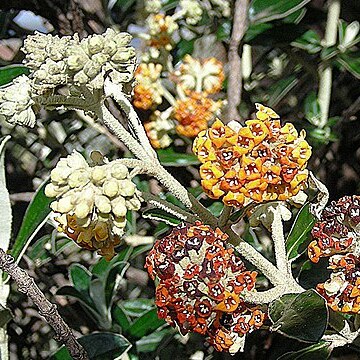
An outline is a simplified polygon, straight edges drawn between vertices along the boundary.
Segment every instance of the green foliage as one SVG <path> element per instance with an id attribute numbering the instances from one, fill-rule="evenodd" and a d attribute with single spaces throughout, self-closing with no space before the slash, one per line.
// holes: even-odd
<path id="1" fill-rule="evenodd" d="M 269 316 L 273 324 L 272 327 L 272 331 L 277 331 L 286 336 L 305 342 L 318 342 L 321 338 L 326 330 L 328 319 L 328 314 L 325 301 L 321 296 L 317 294 L 314 290 L 310 289 L 300 294 L 287 294 L 282 296 L 271 304 L 269 310 Z"/>
<path id="2" fill-rule="evenodd" d="M 29 74 L 29 69 L 23 65 L 7 65 L 9 66 L 4 66 L 0 68 L 0 87 L 9 83 L 15 78 L 20 75 L 25 74 L 25 75 Z"/>

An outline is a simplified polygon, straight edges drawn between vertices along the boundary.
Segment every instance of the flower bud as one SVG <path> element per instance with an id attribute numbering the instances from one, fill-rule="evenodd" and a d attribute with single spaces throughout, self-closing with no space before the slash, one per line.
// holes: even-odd
<path id="1" fill-rule="evenodd" d="M 128 174 L 128 170 L 126 166 L 122 164 L 115 163 L 111 168 L 111 176 L 119 180 L 125 179 L 129 173 Z"/>
<path id="2" fill-rule="evenodd" d="M 102 213 L 109 213 L 111 210 L 112 209 L 110 201 L 106 196 L 96 196 L 95 199 L 95 205 L 99 210 Z"/>
<path id="3" fill-rule="evenodd" d="M 103 194 L 111 198 L 117 195 L 119 190 L 118 182 L 114 179 L 110 179 L 110 180 L 105 181 L 103 185 Z"/>
<path id="4" fill-rule="evenodd" d="M 129 196 L 133 196 L 135 192 L 136 187 L 134 183 L 132 183 L 132 181 L 128 179 L 124 179 L 126 180 L 120 180 L 119 183 L 119 191 L 120 195 L 128 197 Z"/>
<path id="5" fill-rule="evenodd" d="M 100 184 L 104 181 L 106 177 L 106 173 L 103 167 L 97 166 L 92 169 L 92 173 L 91 175 L 92 179 L 95 183 L 99 183 Z"/>
<path id="6" fill-rule="evenodd" d="M 57 211 L 63 213 L 67 213 L 71 211 L 73 209 L 73 205 L 71 201 L 71 196 L 66 196 L 59 199 L 57 207 Z"/>
<path id="7" fill-rule="evenodd" d="M 91 54 L 95 54 L 101 52 L 103 48 L 104 44 L 104 40 L 102 36 L 100 35 L 92 35 L 88 40 L 88 49 Z"/>
<path id="8" fill-rule="evenodd" d="M 87 202 L 84 201 L 75 206 L 75 214 L 78 218 L 82 219 L 86 218 L 89 214 L 91 210 L 91 209 Z"/>
<path id="9" fill-rule="evenodd" d="M 118 197 L 111 201 L 111 203 L 112 211 L 116 217 L 122 217 L 126 215 L 127 211 L 125 200 L 123 197 L 118 196 Z"/>

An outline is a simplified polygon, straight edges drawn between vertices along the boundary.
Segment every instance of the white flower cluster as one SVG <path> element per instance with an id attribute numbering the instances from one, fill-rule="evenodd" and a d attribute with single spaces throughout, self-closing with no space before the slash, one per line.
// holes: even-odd
<path id="1" fill-rule="evenodd" d="M 51 204 L 52 211 L 62 214 L 56 219 L 60 225 L 60 229 L 76 241 L 79 245 L 92 250 L 98 249 L 100 254 L 111 258 L 114 254 L 114 248 L 120 241 L 119 236 L 123 235 L 126 222 L 126 214 L 128 210 L 140 210 L 141 200 L 140 194 L 135 185 L 130 179 L 127 167 L 116 161 L 91 167 L 79 153 L 75 151 L 70 155 L 60 160 L 57 165 L 51 172 L 51 182 L 45 187 L 45 196 L 57 198 Z"/>
<path id="2" fill-rule="evenodd" d="M 108 72 L 113 82 L 118 84 L 131 82 L 136 65 L 135 50 L 129 44 L 132 38 L 130 34 L 117 32 L 112 29 L 108 29 L 103 35 L 92 35 L 80 41 L 77 33 L 73 37 L 67 36 L 60 38 L 58 36 L 46 35 L 38 33 L 32 36 L 27 37 L 24 43 L 23 51 L 26 55 L 25 59 L 25 63 L 32 71 L 30 76 L 34 81 L 34 87 L 40 94 L 60 85 L 84 85 L 91 90 L 96 89 L 101 89 L 104 84 L 104 74 Z"/>
<path id="3" fill-rule="evenodd" d="M 0 88 L 0 121 L 6 120 L 8 122 L 12 124 L 19 124 L 29 126 L 34 126 L 36 118 L 32 107 L 35 103 L 32 99 L 32 90 L 30 80 L 25 74 L 16 78 L 10 85 Z"/>
<path id="4" fill-rule="evenodd" d="M 230 2 L 229 0 L 210 0 L 216 11 L 217 9 L 223 17 L 230 17 L 231 13 L 231 9 Z"/>
<path id="5" fill-rule="evenodd" d="M 144 1 L 145 7 L 145 11 L 149 13 L 156 13 L 160 12 L 161 8 L 162 8 L 162 4 L 161 0 L 146 0 Z"/>
<path id="6" fill-rule="evenodd" d="M 184 12 L 184 16 L 186 21 L 189 25 L 194 25 L 198 24 L 202 17 L 203 11 L 203 10 L 200 4 L 197 0 L 180 0 L 179 4 Z"/>

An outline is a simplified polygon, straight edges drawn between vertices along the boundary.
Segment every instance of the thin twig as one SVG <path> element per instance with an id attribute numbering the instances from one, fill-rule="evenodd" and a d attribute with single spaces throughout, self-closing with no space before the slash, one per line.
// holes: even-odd
<path id="1" fill-rule="evenodd" d="M 228 55 L 229 61 L 228 96 L 228 120 L 240 120 L 240 116 L 238 111 L 238 107 L 241 100 L 242 82 L 241 61 L 239 47 L 247 27 L 247 18 L 248 0 L 236 0 L 233 21 L 233 27 L 229 47 L 229 51 Z"/>
<path id="2" fill-rule="evenodd" d="M 27 295 L 39 309 L 39 313 L 53 328 L 56 334 L 56 338 L 67 347 L 71 355 L 74 359 L 87 360 L 88 357 L 84 349 L 76 339 L 71 330 L 61 317 L 57 309 L 56 305 L 50 302 L 35 283 L 33 278 L 32 278 L 22 269 L 17 265 L 13 257 L 7 254 L 0 248 L 0 269 L 8 273 L 11 278 L 16 282 L 19 291 Z"/>

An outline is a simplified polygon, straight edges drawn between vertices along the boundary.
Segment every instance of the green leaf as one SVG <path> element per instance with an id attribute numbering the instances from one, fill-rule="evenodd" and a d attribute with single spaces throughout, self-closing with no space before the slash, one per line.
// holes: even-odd
<path id="1" fill-rule="evenodd" d="M 3 307 L 0 303 L 0 328 L 4 328 L 9 321 L 12 320 L 13 316 L 9 308 Z"/>
<path id="2" fill-rule="evenodd" d="M 306 342 L 318 342 L 323 335 L 326 329 L 328 321 L 328 313 L 325 300 L 317 292 L 311 289 L 299 294 L 287 294 L 276 300 L 269 306 L 269 317 L 273 324 L 271 329 L 291 338 Z"/>
<path id="3" fill-rule="evenodd" d="M 86 351 L 88 355 L 90 360 L 112 360 L 116 359 L 127 352 L 132 346 L 128 340 L 124 336 L 117 334 L 106 332 L 101 332 L 84 336 L 78 339 L 79 343 L 83 346 Z M 66 347 L 62 346 L 56 353 L 51 356 L 51 360 L 73 360 L 69 353 Z"/>
<path id="4" fill-rule="evenodd" d="M 359 53 L 355 53 L 349 54 L 345 53 L 340 55 L 337 60 L 342 66 L 354 76 L 358 79 L 360 79 L 360 60 Z"/>
<path id="5" fill-rule="evenodd" d="M 164 320 L 158 318 L 156 309 L 152 309 L 147 312 L 137 319 L 131 326 L 128 331 L 128 334 L 133 337 L 137 338 L 141 338 L 146 335 L 147 335 L 166 323 L 165 322 Z"/>
<path id="6" fill-rule="evenodd" d="M 314 263 L 309 260 L 305 261 L 302 266 L 298 277 L 299 284 L 306 289 L 315 288 L 317 284 L 325 282 L 329 277 L 331 272 L 328 268 L 328 260 L 325 258 L 320 258 L 319 263 Z"/>
<path id="7" fill-rule="evenodd" d="M 72 264 L 70 268 L 69 272 L 71 280 L 75 288 L 80 292 L 88 292 L 90 285 L 91 277 L 91 273 L 83 266 L 79 264 Z"/>
<path id="8" fill-rule="evenodd" d="M 52 200 L 45 196 L 44 190 L 49 180 L 47 180 L 42 184 L 36 192 L 34 196 L 27 209 L 20 228 L 13 246 L 11 251 L 11 255 L 18 260 L 22 257 L 27 248 L 34 237 L 46 221 L 51 211 L 49 206 Z"/>
<path id="9" fill-rule="evenodd" d="M 139 317 L 141 316 L 150 310 L 154 309 L 154 301 L 151 299 L 144 298 L 141 298 L 137 299 L 125 300 L 120 303 L 121 308 L 122 308 L 127 316 L 134 317 Z"/>
<path id="10" fill-rule="evenodd" d="M 152 208 L 142 212 L 142 217 L 158 221 L 162 221 L 168 225 L 175 226 L 183 222 L 174 215 L 170 214 L 164 210 L 156 208 Z"/>
<path id="11" fill-rule="evenodd" d="M 220 41 L 229 41 L 229 40 L 231 36 L 231 22 L 230 20 L 226 20 L 219 25 L 216 32 L 217 40 Z"/>
<path id="12" fill-rule="evenodd" d="M 109 271 L 105 282 L 105 296 L 106 306 L 110 308 L 112 304 L 114 299 L 114 292 L 115 286 L 118 281 L 123 278 L 124 274 L 128 268 L 129 267 L 129 263 L 121 260 L 117 262 L 113 264 L 113 265 Z"/>
<path id="13" fill-rule="evenodd" d="M 269 106 L 276 106 L 292 89 L 296 86 L 299 81 L 296 76 L 297 75 L 292 75 L 288 77 L 280 80 L 270 87 L 269 92 L 270 96 L 268 102 L 267 102 Z"/>
<path id="14" fill-rule="evenodd" d="M 97 317 L 98 316 L 97 311 L 93 302 L 90 296 L 86 294 L 80 292 L 72 286 L 64 286 L 60 288 L 59 288 L 56 293 L 58 295 L 69 296 L 74 298 L 81 302 L 81 304 L 85 306 L 88 310 L 90 310 L 95 317 Z"/>
<path id="15" fill-rule="evenodd" d="M 251 41 L 257 37 L 257 36 L 270 29 L 273 28 L 273 25 L 269 24 L 261 23 L 259 24 L 251 24 L 245 34 L 244 39 L 245 43 L 251 43 Z"/>
<path id="16" fill-rule="evenodd" d="M 10 135 L 0 138 L 0 248 L 6 252 L 9 246 L 11 234 L 12 216 L 12 212 L 9 194 L 6 184 L 5 167 L 4 161 L 5 159 L 5 146 L 7 142 L 10 138 Z M 1 270 L 0 273 L 0 286 L 2 282 L 1 279 Z"/>
<path id="17" fill-rule="evenodd" d="M 330 344 L 331 343 L 325 342 L 321 342 L 317 344 L 315 344 L 295 352 L 290 352 L 283 355 L 276 360 L 324 360 L 328 359 L 331 353 Z"/>
<path id="18" fill-rule="evenodd" d="M 298 38 L 290 44 L 293 46 L 304 50 L 311 54 L 314 54 L 322 50 L 321 39 L 318 33 L 313 30 L 307 30 L 302 36 Z"/>
<path id="19" fill-rule="evenodd" d="M 11 65 L 5 66 L 0 68 L 0 86 L 5 85 L 9 83 L 14 79 L 20 75 L 24 74 L 28 75 L 30 71 L 29 70 L 26 66 L 22 65 L 17 65 L 13 64 L 15 65 Z"/>
<path id="20" fill-rule="evenodd" d="M 124 311 L 120 306 L 116 305 L 112 308 L 112 318 L 120 327 L 123 332 L 127 332 L 127 331 L 130 326 L 130 320 Z"/>
<path id="21" fill-rule="evenodd" d="M 198 159 L 195 155 L 191 154 L 187 154 L 175 152 L 172 148 L 168 148 L 166 149 L 161 149 L 157 150 L 157 153 L 160 161 L 163 166 L 178 167 L 183 167 L 191 165 L 196 165 L 200 163 Z"/>
<path id="22" fill-rule="evenodd" d="M 311 0 L 289 0 L 285 1 L 273 0 L 252 0 L 250 4 L 249 11 L 249 17 L 250 23 L 263 23 L 284 18 L 297 11 L 306 5 Z"/>
<path id="23" fill-rule="evenodd" d="M 136 348 L 138 352 L 151 352 L 156 350 L 159 345 L 166 335 L 169 335 L 170 333 L 169 329 L 162 329 L 164 330 L 157 331 L 152 333 L 152 334 L 142 337 L 140 340 L 136 341 Z"/>
<path id="24" fill-rule="evenodd" d="M 319 123 L 321 116 L 321 112 L 320 105 L 318 101 L 317 96 L 315 91 L 311 91 L 306 97 L 304 102 L 304 106 L 305 118 L 311 123 L 315 125 Z"/>
<path id="25" fill-rule="evenodd" d="M 224 206 L 223 202 L 219 201 L 215 201 L 207 208 L 213 215 L 217 217 L 220 216 L 221 213 L 224 207 Z"/>
<path id="26" fill-rule="evenodd" d="M 311 214 L 309 208 L 310 204 L 306 203 L 300 210 L 297 215 L 290 231 L 287 237 L 286 242 L 286 247 L 289 260 L 297 257 L 305 251 L 306 247 L 310 241 L 310 235 L 312 228 L 316 221 L 315 216 Z"/>

